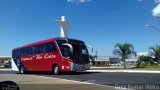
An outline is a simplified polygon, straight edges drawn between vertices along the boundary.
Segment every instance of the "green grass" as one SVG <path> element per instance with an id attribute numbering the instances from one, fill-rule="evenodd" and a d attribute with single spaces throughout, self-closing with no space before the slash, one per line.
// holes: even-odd
<path id="1" fill-rule="evenodd" d="M 133 69 L 140 70 L 150 70 L 155 71 L 153 70 L 158 71 L 160 71 L 160 65 L 148 65 L 150 66 L 146 66 L 143 68 L 135 68 Z"/>
<path id="2" fill-rule="evenodd" d="M 10 69 L 12 67 L 6 67 L 8 68 L 4 67 L 6 68 L 3 67 L 0 67 L 0 69 Z"/>

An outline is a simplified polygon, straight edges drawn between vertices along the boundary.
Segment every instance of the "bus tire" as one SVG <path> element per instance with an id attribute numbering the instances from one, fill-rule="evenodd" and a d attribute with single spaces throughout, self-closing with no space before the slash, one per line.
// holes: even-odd
<path id="1" fill-rule="evenodd" d="M 59 75 L 60 74 L 60 70 L 58 66 L 59 65 L 54 65 L 53 68 L 53 74 L 55 75 Z"/>
<path id="2" fill-rule="evenodd" d="M 23 66 L 20 66 L 19 72 L 20 74 L 24 74 L 26 72 Z"/>

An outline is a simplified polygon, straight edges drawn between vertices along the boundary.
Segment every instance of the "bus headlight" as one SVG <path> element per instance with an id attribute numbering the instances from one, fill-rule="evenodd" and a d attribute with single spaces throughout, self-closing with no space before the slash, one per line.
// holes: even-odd
<path id="1" fill-rule="evenodd" d="M 72 72 L 74 67 L 74 66 L 73 62 L 69 62 L 70 64 L 70 68 Z"/>

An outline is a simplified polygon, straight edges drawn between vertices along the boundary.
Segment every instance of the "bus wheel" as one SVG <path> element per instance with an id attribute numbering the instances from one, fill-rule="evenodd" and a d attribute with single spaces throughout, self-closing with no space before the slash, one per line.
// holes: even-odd
<path id="1" fill-rule="evenodd" d="M 58 65 L 55 65 L 53 68 L 53 72 L 55 75 L 59 75 L 60 71 Z"/>
<path id="2" fill-rule="evenodd" d="M 20 66 L 19 72 L 20 74 L 24 74 L 25 72 L 24 67 L 22 66 Z"/>

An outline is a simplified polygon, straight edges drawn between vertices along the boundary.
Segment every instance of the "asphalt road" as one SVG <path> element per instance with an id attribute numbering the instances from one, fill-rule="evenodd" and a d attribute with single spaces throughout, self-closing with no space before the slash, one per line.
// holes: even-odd
<path id="1" fill-rule="evenodd" d="M 107 85 L 114 86 L 118 84 L 159 84 L 160 86 L 160 74 L 144 73 L 122 73 L 118 72 L 114 73 L 104 73 L 90 72 L 86 72 L 70 73 L 63 73 L 60 75 L 51 75 L 53 74 L 46 72 L 48 73 L 44 73 L 40 72 L 36 73 L 35 72 L 33 73 L 28 73 L 30 74 L 40 76 L 51 77 L 65 79 L 73 80 L 83 82 L 95 83 L 96 84 Z M 8 71 L 0 71 L 0 74 L 15 74 L 18 72 Z"/>
<path id="2" fill-rule="evenodd" d="M 84 82 L 97 83 L 95 84 L 108 85 L 115 86 L 117 84 L 160 84 L 160 74 L 148 74 L 132 73 L 93 73 L 95 72 L 91 73 L 87 72 L 86 73 L 82 73 L 70 74 L 64 74 L 56 76 L 52 75 L 42 74 L 38 74 L 38 75 L 50 77 L 53 77 L 66 79 L 79 81 Z"/>

